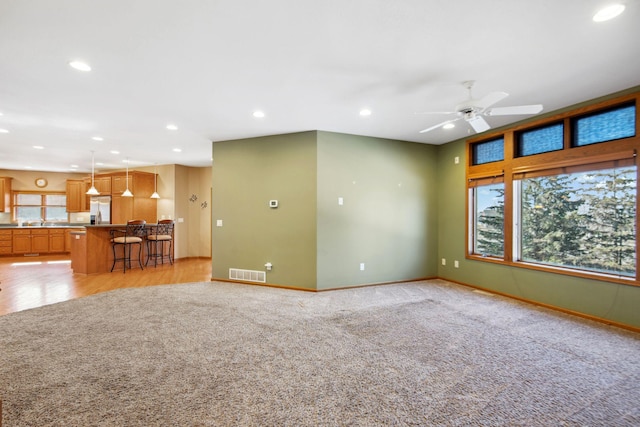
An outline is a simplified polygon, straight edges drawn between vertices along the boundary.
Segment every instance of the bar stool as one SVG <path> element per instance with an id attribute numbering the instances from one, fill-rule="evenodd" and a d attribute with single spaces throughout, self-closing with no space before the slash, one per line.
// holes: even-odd
<path id="1" fill-rule="evenodd" d="M 172 247 L 174 235 L 174 220 L 159 220 L 154 230 L 152 227 L 150 234 L 147 237 L 147 259 L 145 265 L 148 265 L 150 258 L 154 257 L 154 267 L 157 266 L 158 257 L 163 265 L 164 261 L 164 257 L 168 256 L 170 263 L 173 264 L 172 251 Z M 165 255 L 165 243 L 168 243 L 168 253 Z"/>
<path id="2" fill-rule="evenodd" d="M 124 261 L 123 273 L 125 273 L 128 265 L 129 269 L 131 269 L 131 256 L 132 246 L 135 244 L 139 245 L 138 260 L 141 270 L 143 267 L 141 262 L 142 256 L 142 244 L 144 240 L 146 232 L 146 220 L 128 220 L 125 230 L 119 230 L 115 229 L 111 230 L 111 240 L 113 251 L 113 264 L 111 270 L 112 273 L 117 261 Z M 119 246 L 123 246 L 122 257 L 118 258 L 116 248 Z"/>

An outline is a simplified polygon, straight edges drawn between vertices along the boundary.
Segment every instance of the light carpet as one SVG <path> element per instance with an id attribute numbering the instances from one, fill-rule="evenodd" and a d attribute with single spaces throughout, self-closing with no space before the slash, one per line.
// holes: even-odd
<path id="1" fill-rule="evenodd" d="M 0 317 L 0 397 L 3 401 L 3 427 L 22 426 L 465 426 L 640 426 L 640 335 L 542 309 L 439 280 L 316 293 L 216 282 L 122 289 Z"/>

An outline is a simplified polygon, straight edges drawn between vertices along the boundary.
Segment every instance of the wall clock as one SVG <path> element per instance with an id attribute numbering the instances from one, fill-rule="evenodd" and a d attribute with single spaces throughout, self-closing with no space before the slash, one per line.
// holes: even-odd
<path id="1" fill-rule="evenodd" d="M 37 178 L 35 181 L 35 185 L 40 188 L 43 188 L 47 186 L 48 185 L 48 181 L 44 178 Z"/>

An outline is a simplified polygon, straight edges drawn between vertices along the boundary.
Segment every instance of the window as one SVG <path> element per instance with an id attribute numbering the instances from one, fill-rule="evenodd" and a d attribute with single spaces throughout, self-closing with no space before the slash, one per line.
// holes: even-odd
<path id="1" fill-rule="evenodd" d="M 472 149 L 473 155 L 473 164 L 477 165 L 504 160 L 504 142 L 503 138 L 482 142 L 473 145 Z"/>
<path id="2" fill-rule="evenodd" d="M 635 136 L 635 126 L 636 110 L 635 104 L 620 107 L 575 119 L 573 127 L 575 129 L 573 142 L 575 146 L 581 146 Z"/>
<path id="3" fill-rule="evenodd" d="M 472 189 L 472 199 L 474 203 L 473 227 L 475 231 L 473 245 L 473 253 L 486 257 L 490 256 L 495 257 L 503 257 L 504 253 L 504 183 L 496 183 L 498 184 L 478 185 Z"/>
<path id="4" fill-rule="evenodd" d="M 560 150 L 563 148 L 563 135 L 564 127 L 562 123 L 522 132 L 518 136 L 518 149 L 517 151 L 519 156 L 526 156 Z"/>
<path id="5" fill-rule="evenodd" d="M 21 222 L 35 222 L 39 221 L 56 222 L 64 222 L 68 221 L 68 215 L 66 211 L 66 193 L 38 193 L 14 192 L 14 220 Z"/>
<path id="6" fill-rule="evenodd" d="M 520 239 L 513 243 L 520 245 L 517 260 L 633 277 L 636 269 L 635 217 L 636 213 L 636 167 L 632 166 L 521 179 L 514 182 L 519 199 Z"/>
<path id="7" fill-rule="evenodd" d="M 637 266 L 637 256 L 640 246 L 636 228 L 640 221 L 637 216 L 639 168 L 635 162 L 640 151 L 640 137 L 637 132 L 636 109 L 640 96 L 638 92 L 536 121 L 528 128 L 522 125 L 467 141 L 467 151 L 472 159 L 466 165 L 468 200 L 468 243 L 467 258 L 504 264 L 515 267 L 527 268 L 640 286 L 640 272 Z"/>

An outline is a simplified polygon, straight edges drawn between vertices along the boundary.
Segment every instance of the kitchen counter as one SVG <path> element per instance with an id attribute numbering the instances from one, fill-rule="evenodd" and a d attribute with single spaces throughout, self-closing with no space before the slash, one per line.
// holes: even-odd
<path id="1" fill-rule="evenodd" d="M 95 225 L 85 225 L 83 231 L 71 232 L 71 267 L 75 273 L 86 274 L 92 274 L 110 272 L 113 262 L 113 251 L 111 241 L 111 229 L 123 230 L 127 224 L 97 224 Z M 142 263 L 146 262 L 147 249 L 146 244 L 142 244 Z M 135 268 L 138 264 L 136 260 L 137 253 L 133 253 L 131 265 Z M 114 271 L 122 270 L 122 262 L 117 262 Z M 158 224 L 146 224 L 147 227 L 152 228 Z"/>

